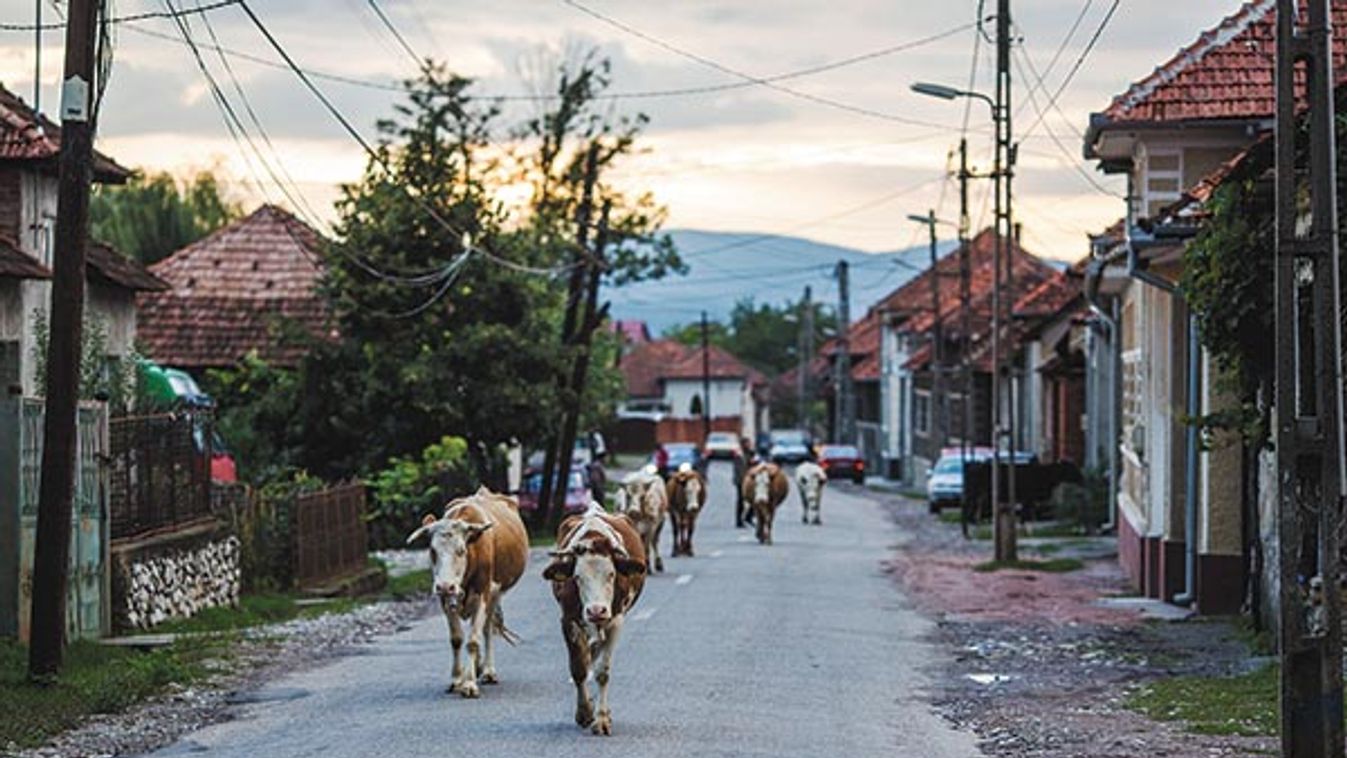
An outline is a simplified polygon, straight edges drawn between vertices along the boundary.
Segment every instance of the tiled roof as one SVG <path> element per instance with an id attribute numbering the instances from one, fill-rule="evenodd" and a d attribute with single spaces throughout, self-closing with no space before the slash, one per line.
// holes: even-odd
<path id="1" fill-rule="evenodd" d="M 55 162 L 59 154 L 61 130 L 59 125 L 37 113 L 19 97 L 0 85 L 0 162 L 11 160 Z M 132 173 L 104 154 L 94 151 L 94 176 L 98 181 L 123 182 Z"/>
<path id="2" fill-rule="evenodd" d="M 1102 124 L 1170 123 L 1194 120 L 1231 120 L 1270 118 L 1275 110 L 1274 68 L 1276 0 L 1257 0 L 1245 4 L 1237 12 L 1223 20 L 1150 74 L 1116 97 L 1099 118 Z M 1334 35 L 1334 69 L 1341 72 L 1347 66 L 1347 42 L 1342 35 Z M 1332 23 L 1335 29 L 1347 28 L 1347 2 L 1335 0 L 1332 4 Z"/>
<path id="3" fill-rule="evenodd" d="M 21 250 L 12 240 L 0 238 L 0 278 L 33 279 L 50 279 L 52 275 L 51 271 L 37 260 Z"/>
<path id="4" fill-rule="evenodd" d="M 638 320 L 614 320 L 609 323 L 609 330 L 618 335 L 622 342 L 627 345 L 636 345 L 652 341 L 651 335 L 646 322 Z"/>
<path id="5" fill-rule="evenodd" d="M 139 262 L 126 257 L 109 246 L 101 242 L 91 241 L 87 250 L 88 278 L 138 292 L 161 292 L 169 289 L 168 283 L 157 277 Z"/>
<path id="6" fill-rule="evenodd" d="M 620 367 L 625 379 L 628 395 L 632 397 L 655 397 L 663 394 L 662 381 L 669 379 L 700 379 L 703 375 L 703 353 L 700 347 L 693 347 L 667 339 L 648 342 L 637 346 L 622 359 Z M 709 377 L 716 379 L 743 379 L 755 386 L 766 383 L 766 377 L 746 365 L 732 354 L 713 344 L 709 349 Z"/>
<path id="7" fill-rule="evenodd" d="M 153 272 L 171 285 L 172 292 L 142 296 L 138 334 L 148 356 L 165 364 L 193 367 L 230 365 L 251 351 L 274 365 L 294 366 L 303 354 L 303 348 L 279 339 L 282 322 L 298 327 L 303 333 L 319 339 L 331 336 L 332 322 L 330 307 L 317 291 L 323 272 L 320 235 L 297 218 L 276 206 L 264 205 L 253 213 L 180 250 L 152 267 Z"/>

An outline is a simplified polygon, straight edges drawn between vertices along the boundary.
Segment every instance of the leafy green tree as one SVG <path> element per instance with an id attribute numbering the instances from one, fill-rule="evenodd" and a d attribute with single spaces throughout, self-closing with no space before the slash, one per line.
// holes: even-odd
<path id="1" fill-rule="evenodd" d="M 178 249 L 198 240 L 241 216 L 243 207 L 225 196 L 215 176 L 210 171 L 203 171 L 181 182 L 168 173 L 136 174 L 124 186 L 100 185 L 95 187 L 90 206 L 92 236 L 147 265 L 159 261 Z"/>
<path id="2" fill-rule="evenodd" d="M 799 358 L 800 308 L 798 304 L 785 303 L 780 305 L 758 304 L 749 298 L 738 301 L 731 312 L 728 325 L 712 321 L 708 328 L 710 342 L 729 351 L 747 364 L 769 376 L 776 376 L 797 366 Z M 835 330 L 836 320 L 832 312 L 819 303 L 813 303 L 814 317 L 814 345 L 819 346 Z M 698 346 L 702 343 L 700 322 L 672 327 L 665 332 L 665 336 L 691 346 Z"/>

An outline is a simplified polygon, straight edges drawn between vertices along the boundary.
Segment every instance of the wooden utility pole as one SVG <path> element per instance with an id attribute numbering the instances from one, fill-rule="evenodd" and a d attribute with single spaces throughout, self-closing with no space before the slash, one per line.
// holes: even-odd
<path id="1" fill-rule="evenodd" d="M 69 0 L 60 113 L 62 126 L 59 165 L 58 213 L 53 248 L 53 276 L 47 358 L 46 404 L 34 560 L 32 618 L 28 674 L 31 679 L 50 682 L 61 669 L 65 642 L 68 571 L 77 440 L 77 425 L 89 203 L 95 123 L 94 104 L 96 44 L 99 4 L 93 0 Z"/>
<path id="2" fill-rule="evenodd" d="M 851 370 L 849 332 L 850 321 L 849 264 L 844 259 L 837 263 L 836 271 L 839 293 L 839 305 L 837 331 L 838 345 L 834 367 L 836 395 L 835 402 L 835 426 L 836 442 L 843 444 L 855 444 L 855 408 Z"/>
<path id="3" fill-rule="evenodd" d="M 961 454 L 963 461 L 967 462 L 974 440 L 974 396 L 972 350 L 971 265 L 971 249 L 969 199 L 969 181 L 972 177 L 967 163 L 967 139 L 961 139 L 959 148 L 960 158 L 959 178 L 960 196 L 960 214 L 958 223 L 961 324 L 962 338 L 960 342 L 961 348 L 963 404 L 962 413 L 962 435 Z"/>
<path id="4" fill-rule="evenodd" d="M 577 228 L 575 248 L 572 257 L 566 310 L 563 319 L 561 342 L 564 351 L 574 347 L 585 283 L 585 277 L 591 257 L 588 245 L 593 202 L 593 194 L 598 172 L 598 142 L 590 144 L 586 159 L 581 199 L 577 212 Z M 572 448 L 561 449 L 562 435 L 560 429 L 545 451 L 543 476 L 539 496 L 544 512 L 549 510 L 547 504 L 552 503 L 558 486 L 556 476 L 558 456 L 562 456 L 566 461 L 565 467 L 569 472 L 569 461 L 573 454 Z M 578 410 L 580 399 L 571 397 L 569 379 L 563 374 L 558 378 L 563 410 L 562 425 L 563 431 L 572 408 Z M 564 480 L 558 485 L 564 501 L 566 486 Z M 549 523 L 554 514 L 548 512 Z"/>
<path id="5" fill-rule="evenodd" d="M 1280 698 L 1282 756 L 1289 758 L 1340 758 L 1343 754 L 1343 699 L 1338 537 L 1344 491 L 1339 265 L 1334 97 L 1329 0 L 1278 0 L 1276 34 L 1276 191 L 1277 241 L 1275 275 L 1276 347 L 1275 431 L 1279 494 Z M 1295 86 L 1297 64 L 1303 64 L 1310 127 L 1307 146 L 1298 126 Z M 1297 5 L 1308 5 L 1307 25 L 1297 28 Z M 1307 220 L 1300 204 L 1308 190 L 1310 205 Z M 1309 221 L 1307 234 L 1299 228 Z"/>
<path id="6" fill-rule="evenodd" d="M 994 175 L 995 246 L 992 333 L 993 389 L 993 451 L 991 471 L 991 490 L 994 519 L 995 557 L 997 561 L 1013 561 L 1017 559 L 1014 442 L 1016 408 L 1013 377 L 1007 369 L 1003 336 L 1012 332 L 1004 311 L 1013 309 L 1013 262 L 1014 258 L 1011 183 L 1015 158 L 1011 119 L 1011 31 L 1010 0 L 997 0 L 997 68 L 994 113 L 996 140 Z M 1001 492 L 999 463 L 1002 441 L 1009 441 L 1011 456 L 1006 473 L 1006 493 Z M 1004 404 L 1001 392 L 1003 381 L 1009 389 Z"/>
<path id="7" fill-rule="evenodd" d="M 947 425 L 947 402 L 944 379 L 945 375 L 945 365 L 943 359 L 943 329 L 940 298 L 940 281 L 941 275 L 938 268 L 938 237 L 936 228 L 937 220 L 934 209 L 930 209 L 926 218 L 929 236 L 931 303 L 933 318 L 931 329 L 931 364 L 933 371 L 931 402 L 931 427 L 934 455 L 938 458 L 945 444 Z"/>
<path id="8" fill-rule="evenodd" d="M 812 287 L 805 285 L 799 320 L 800 332 L 797 386 L 799 397 L 798 412 L 799 426 L 812 437 L 812 423 L 810 405 L 811 394 L 810 367 L 813 355 L 814 321 L 812 298 Z"/>
<path id="9" fill-rule="evenodd" d="M 707 313 L 704 309 L 701 314 L 702 377 L 703 393 L 702 411 L 703 419 L 703 442 L 708 437 L 711 431 L 711 401 L 709 337 L 709 322 Z"/>
<path id="10" fill-rule="evenodd" d="M 585 302 L 577 324 L 569 399 L 571 405 L 564 418 L 559 448 L 562 453 L 559 462 L 558 486 L 554 487 L 552 512 L 554 524 L 558 524 L 565 513 L 565 503 L 573 457 L 563 453 L 574 448 L 592 350 L 593 334 L 607 314 L 607 304 L 601 310 L 598 305 L 598 294 L 606 267 L 605 250 L 608 243 L 611 202 L 605 201 L 601 214 L 594 250 L 587 260 L 585 268 L 587 275 Z M 592 493 L 595 500 L 602 502 L 604 493 Z"/>

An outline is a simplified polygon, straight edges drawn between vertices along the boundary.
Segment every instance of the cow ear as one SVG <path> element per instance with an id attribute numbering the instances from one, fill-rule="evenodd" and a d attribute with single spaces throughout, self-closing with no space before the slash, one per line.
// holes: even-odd
<path id="1" fill-rule="evenodd" d="M 422 527 L 429 527 L 438 520 L 437 517 L 431 514 L 426 514 L 423 518 L 422 523 Z"/>
<path id="2" fill-rule="evenodd" d="M 482 524 L 469 524 L 467 534 L 467 542 L 470 544 L 475 541 L 483 534 L 488 531 L 494 526 L 494 522 L 489 522 Z"/>
<path id="3" fill-rule="evenodd" d="M 624 576 L 641 576 L 645 574 L 647 570 L 646 566 L 643 562 L 630 558 L 619 557 L 614 556 L 614 565 L 617 572 Z"/>
<path id="4" fill-rule="evenodd" d="M 558 558 L 553 560 L 544 570 L 542 574 L 543 578 L 550 581 L 560 581 L 571 578 L 574 573 L 575 564 L 573 559 Z"/>
<path id="5" fill-rule="evenodd" d="M 432 515 L 428 514 L 423 518 L 422 525 L 410 534 L 406 539 L 406 544 L 412 543 L 431 530 L 438 521 L 438 519 Z"/>

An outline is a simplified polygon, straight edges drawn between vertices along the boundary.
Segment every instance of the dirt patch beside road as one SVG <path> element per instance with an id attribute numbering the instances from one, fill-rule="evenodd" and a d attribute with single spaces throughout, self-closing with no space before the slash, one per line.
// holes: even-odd
<path id="1" fill-rule="evenodd" d="M 1233 625 L 1224 620 L 1154 621 L 1132 607 L 1102 607 L 1097 600 L 1128 593 L 1116 560 L 1094 557 L 1078 572 L 1054 573 L 1014 570 L 975 572 L 973 566 L 990 558 L 990 542 L 963 540 L 956 525 L 943 523 L 927 513 L 924 503 L 892 495 L 874 495 L 884 502 L 905 536 L 887 567 L 907 595 L 936 620 L 940 641 L 951 649 L 950 659 L 934 677 L 937 684 L 929 696 L 939 712 L 956 725 L 977 734 L 985 754 L 1008 758 L 1051 757 L 1132 758 L 1139 756 L 1244 756 L 1276 754 L 1277 743 L 1271 739 L 1189 733 L 1182 724 L 1154 721 L 1125 707 L 1127 697 L 1146 682 L 1179 675 L 1227 676 L 1260 666 Z"/>

